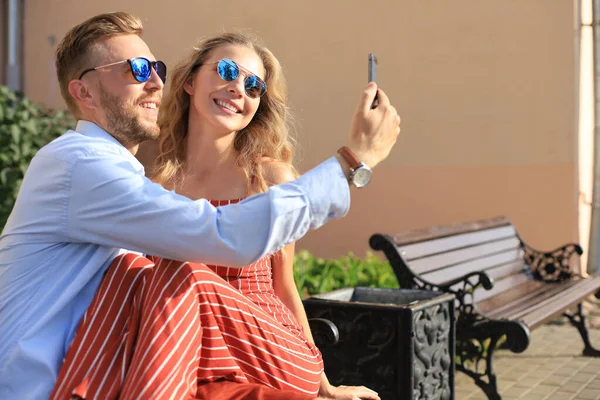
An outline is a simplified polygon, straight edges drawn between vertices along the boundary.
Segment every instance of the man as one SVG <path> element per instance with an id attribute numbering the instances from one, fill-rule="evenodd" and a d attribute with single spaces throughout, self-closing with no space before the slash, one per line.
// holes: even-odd
<path id="1" fill-rule="evenodd" d="M 58 46 L 56 65 L 62 95 L 78 121 L 77 126 L 39 151 L 30 164 L 12 213 L 0 238 L 0 399 L 43 399 L 50 394 L 64 356 L 82 317 L 93 298 L 109 265 L 122 248 L 171 258 L 227 265 L 246 265 L 302 237 L 305 233 L 345 214 L 349 207 L 348 179 L 361 186 L 370 172 L 362 166 L 353 174 L 348 161 L 341 154 L 331 158 L 293 182 L 278 186 L 238 204 L 215 209 L 207 201 L 193 201 L 166 190 L 144 177 L 143 167 L 134 156 L 140 142 L 158 137 L 159 130 L 156 121 L 166 75 L 166 67 L 155 58 L 141 37 L 143 26 L 137 17 L 124 13 L 98 15 L 72 29 Z M 377 88 L 371 84 L 364 92 L 352 122 L 348 148 L 365 164 L 372 168 L 387 157 L 399 133 L 400 119 L 383 92 L 379 91 L 380 106 L 375 111 L 369 109 Z"/>

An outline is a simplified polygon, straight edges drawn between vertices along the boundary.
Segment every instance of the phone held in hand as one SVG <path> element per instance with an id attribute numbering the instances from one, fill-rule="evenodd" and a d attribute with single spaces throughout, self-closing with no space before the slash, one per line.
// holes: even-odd
<path id="1" fill-rule="evenodd" d="M 378 62 L 377 58 L 374 54 L 370 53 L 368 57 L 368 82 L 373 82 L 377 83 L 378 66 Z M 372 105 L 372 108 L 374 108 L 378 105 L 378 101 L 377 94 L 376 95 Z"/>

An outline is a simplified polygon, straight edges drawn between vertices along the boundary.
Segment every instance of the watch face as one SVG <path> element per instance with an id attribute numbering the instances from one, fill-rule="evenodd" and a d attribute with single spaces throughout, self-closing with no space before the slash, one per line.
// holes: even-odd
<path id="1" fill-rule="evenodd" d="M 357 169 L 354 172 L 352 179 L 352 183 L 358 188 L 360 188 L 366 186 L 369 182 L 371 178 L 372 172 L 370 169 L 364 166 L 362 166 Z"/>

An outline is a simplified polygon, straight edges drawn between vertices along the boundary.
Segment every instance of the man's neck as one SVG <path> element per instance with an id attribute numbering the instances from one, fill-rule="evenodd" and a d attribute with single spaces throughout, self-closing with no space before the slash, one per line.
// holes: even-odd
<path id="1" fill-rule="evenodd" d="M 97 118 L 87 115 L 89 116 L 83 116 L 78 119 L 92 123 L 94 124 L 109 134 L 122 145 L 130 152 L 135 156 L 139 148 L 139 144 L 132 144 L 124 143 L 118 138 L 110 132 L 104 124 Z"/>

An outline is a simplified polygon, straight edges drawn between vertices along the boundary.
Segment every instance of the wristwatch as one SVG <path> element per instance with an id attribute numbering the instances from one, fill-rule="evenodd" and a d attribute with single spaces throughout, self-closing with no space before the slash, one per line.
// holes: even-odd
<path id="1" fill-rule="evenodd" d="M 348 177 L 349 184 L 353 185 L 358 188 L 361 188 L 367 185 L 370 181 L 372 174 L 372 170 L 366 165 L 360 161 L 352 151 L 346 146 L 342 146 L 338 151 L 338 152 L 350 166 L 350 174 Z"/>

